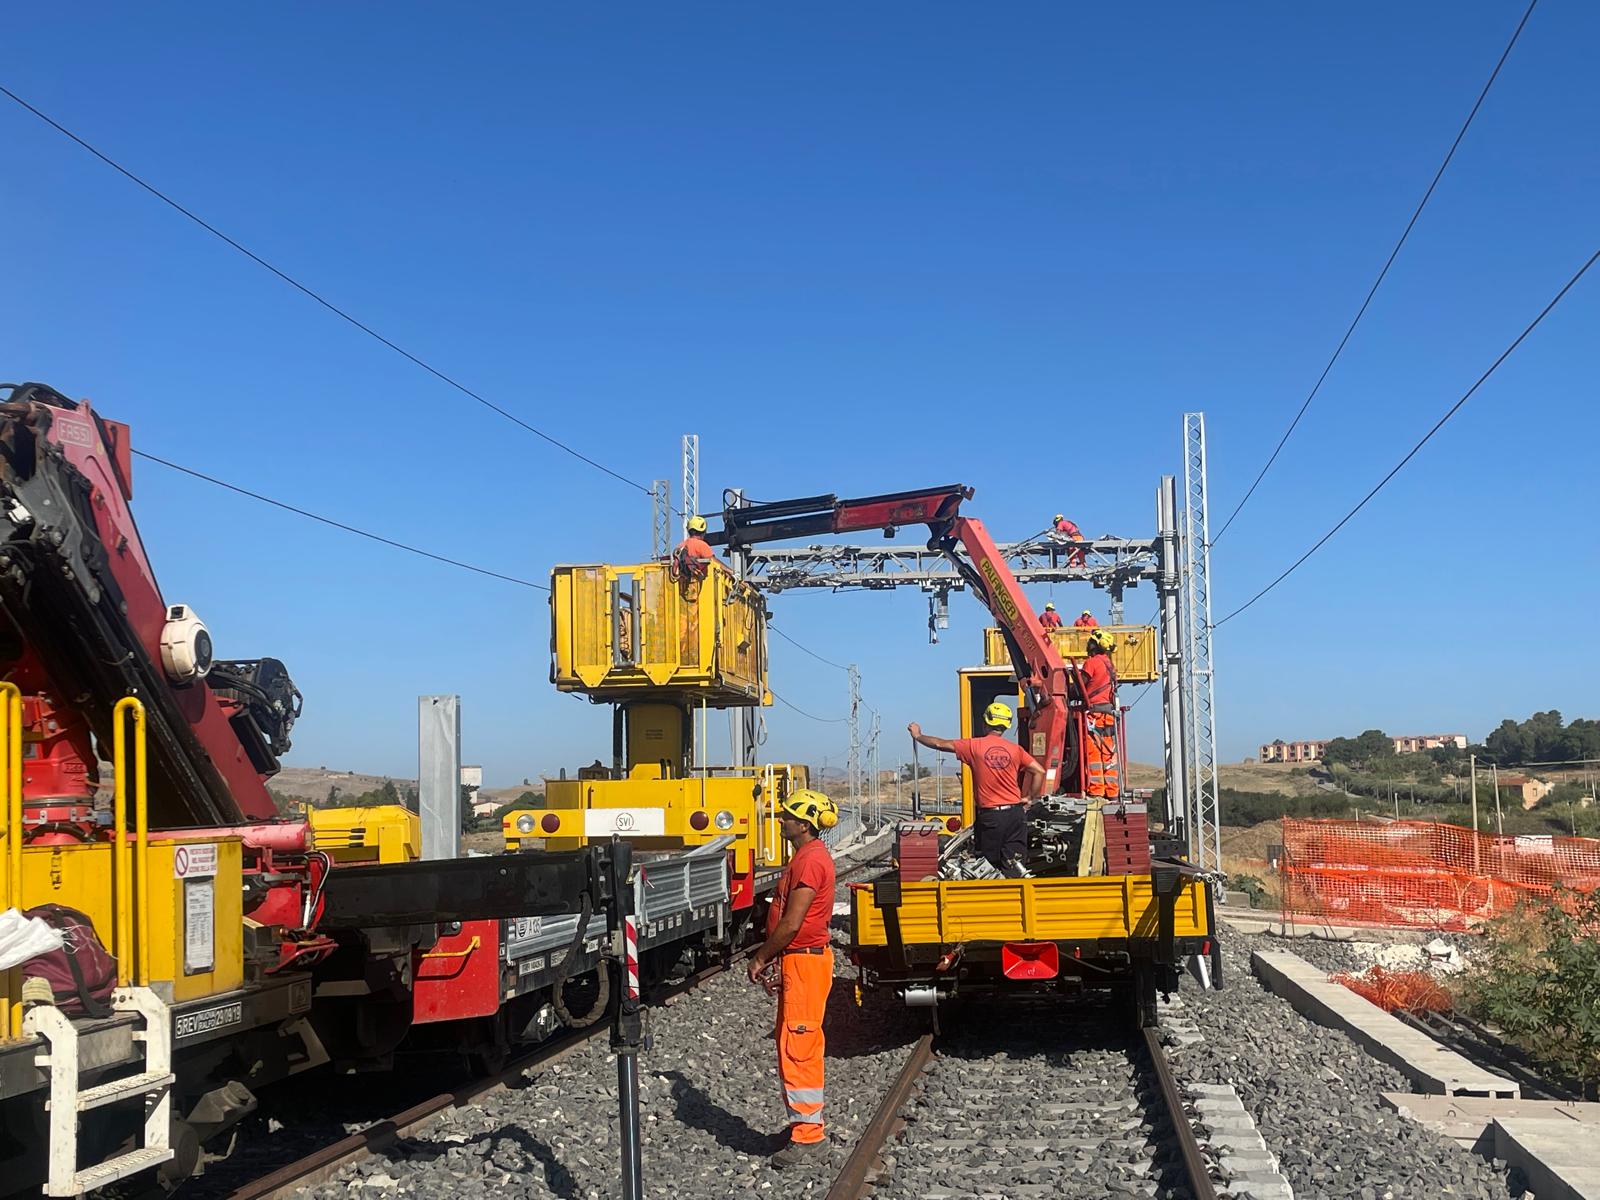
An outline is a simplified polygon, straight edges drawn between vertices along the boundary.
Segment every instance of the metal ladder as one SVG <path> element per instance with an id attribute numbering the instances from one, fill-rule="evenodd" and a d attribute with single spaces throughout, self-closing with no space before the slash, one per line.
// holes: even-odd
<path id="1" fill-rule="evenodd" d="M 170 1148 L 171 1086 L 175 1080 L 171 1068 L 171 1009 L 150 987 L 118 987 L 111 998 L 113 1011 L 142 1017 L 142 1028 L 134 1029 L 132 1039 L 143 1046 L 142 1072 L 80 1090 L 78 1033 L 71 1020 L 52 1005 L 40 1005 L 27 1010 L 23 1031 L 44 1041 L 34 1060 L 49 1076 L 48 1174 L 44 1194 L 51 1197 L 76 1197 L 172 1159 L 175 1152 Z M 80 1170 L 78 1166 L 78 1130 L 80 1114 L 111 1104 L 141 1100 L 144 1108 L 143 1132 L 135 1149 Z"/>

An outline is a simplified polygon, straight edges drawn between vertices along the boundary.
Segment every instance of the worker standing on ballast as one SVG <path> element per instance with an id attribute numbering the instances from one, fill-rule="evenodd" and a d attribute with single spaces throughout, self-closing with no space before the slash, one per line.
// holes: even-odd
<path id="1" fill-rule="evenodd" d="M 697 588 L 700 582 L 704 580 L 715 557 L 712 547 L 703 538 L 707 530 L 707 521 L 697 514 L 689 517 L 686 525 L 687 535 L 674 550 L 670 562 L 671 574 L 684 589 Z"/>
<path id="2" fill-rule="evenodd" d="M 1047 629 L 1053 629 L 1062 627 L 1062 619 L 1053 602 L 1048 602 L 1039 618 L 1041 626 Z"/>
<path id="3" fill-rule="evenodd" d="M 821 831 L 837 824 L 838 810 L 833 800 L 816 791 L 801 788 L 782 801 L 778 822 L 793 851 L 775 890 L 768 913 L 766 939 L 752 957 L 748 972 L 751 982 L 762 982 L 779 997 L 775 1031 L 780 1079 L 789 1120 L 789 1142 L 770 1161 L 779 1170 L 823 1157 L 827 1151 L 824 1123 L 824 1016 L 835 969 L 829 934 L 835 891 L 835 867 L 827 846 L 820 839 Z M 774 960 L 781 964 L 776 985 L 762 979 Z"/>
<path id="4" fill-rule="evenodd" d="M 1084 722 L 1085 738 L 1084 756 L 1085 772 L 1084 790 L 1087 797 L 1113 800 L 1120 795 L 1120 774 L 1118 762 L 1116 702 L 1116 670 L 1110 654 L 1116 640 L 1108 631 L 1096 628 L 1089 636 L 1087 643 L 1088 656 L 1078 668 L 1078 679 L 1086 710 Z"/>
<path id="5" fill-rule="evenodd" d="M 985 734 L 969 739 L 945 739 L 923 734 L 920 725 L 914 722 L 907 727 L 912 738 L 922 746 L 953 754 L 972 771 L 975 796 L 974 840 L 979 853 L 1004 874 L 1015 877 L 1026 876 L 1027 832 L 1026 812 L 1029 802 L 1039 794 L 1046 778 L 1044 768 L 1021 746 L 1005 737 L 1014 715 L 1008 705 L 997 700 L 984 710 Z"/>
<path id="6" fill-rule="evenodd" d="M 1083 610 L 1081 614 L 1074 622 L 1074 627 L 1079 628 L 1087 628 L 1092 629 L 1098 627 L 1098 622 L 1090 610 Z"/>

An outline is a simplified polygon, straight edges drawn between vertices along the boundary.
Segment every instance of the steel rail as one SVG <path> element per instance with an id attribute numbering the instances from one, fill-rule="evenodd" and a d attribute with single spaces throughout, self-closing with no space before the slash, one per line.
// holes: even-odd
<path id="1" fill-rule="evenodd" d="M 864 1195 L 869 1179 L 879 1166 L 883 1149 L 896 1131 L 900 1111 L 910 1098 L 914 1086 L 933 1058 L 932 1033 L 923 1035 L 913 1046 L 906 1060 L 826 1194 L 826 1200 L 857 1200 Z"/>
<path id="2" fill-rule="evenodd" d="M 1159 1029 L 1147 1026 L 1142 1031 L 1157 1082 L 1168 1113 L 1174 1139 L 1177 1143 L 1193 1200 L 1216 1200 L 1217 1193 L 1202 1151 L 1187 1115 L 1169 1062 L 1159 1039 Z"/>

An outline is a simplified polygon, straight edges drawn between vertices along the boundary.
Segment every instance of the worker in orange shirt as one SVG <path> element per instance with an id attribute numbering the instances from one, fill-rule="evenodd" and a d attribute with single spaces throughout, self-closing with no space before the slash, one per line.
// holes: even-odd
<path id="1" fill-rule="evenodd" d="M 1030 801 L 1038 795 L 1046 779 L 1044 768 L 1018 744 L 1005 737 L 1014 715 L 1007 704 L 997 701 L 987 707 L 984 714 L 985 733 L 970 739 L 945 739 L 923 734 L 915 721 L 908 726 L 909 735 L 920 745 L 952 754 L 971 770 L 975 789 L 974 839 L 977 851 L 1004 874 L 1016 877 L 1026 876 L 1027 834 L 1026 810 Z"/>
<path id="2" fill-rule="evenodd" d="M 1087 628 L 1092 629 L 1098 627 L 1098 622 L 1090 610 L 1083 610 L 1081 614 L 1074 622 L 1074 626 L 1078 628 Z"/>
<path id="3" fill-rule="evenodd" d="M 670 562 L 671 575 L 685 588 L 698 588 L 698 584 L 704 579 L 715 556 L 713 549 L 704 539 L 708 524 L 701 515 L 690 515 L 687 524 L 687 535 L 674 550 Z"/>
<path id="4" fill-rule="evenodd" d="M 747 976 L 779 995 L 775 1030 L 779 1072 L 789 1124 L 789 1142 L 770 1161 L 779 1170 L 824 1157 L 827 1149 L 823 1119 L 825 1043 L 823 1021 L 835 964 L 829 939 L 835 893 L 835 867 L 827 846 L 820 839 L 821 831 L 837 824 L 838 810 L 833 800 L 816 791 L 801 788 L 782 801 L 779 819 L 782 834 L 791 846 L 791 857 L 778 883 L 769 908 L 765 940 L 752 957 Z M 764 979 L 771 963 L 781 963 L 776 983 Z"/>
<path id="5" fill-rule="evenodd" d="M 1062 619 L 1052 602 L 1047 602 L 1044 609 L 1039 618 L 1041 626 L 1047 629 L 1054 629 L 1062 627 Z"/>
<path id="6" fill-rule="evenodd" d="M 1053 530 L 1057 535 L 1072 541 L 1082 541 L 1084 536 L 1079 526 L 1059 513 L 1054 516 Z M 1086 553 L 1081 547 L 1068 552 L 1067 561 L 1069 565 L 1083 566 L 1086 562 Z"/>
<path id="7" fill-rule="evenodd" d="M 1086 711 L 1084 722 L 1084 792 L 1088 797 L 1112 800 L 1120 795 L 1120 774 L 1118 762 L 1116 715 L 1116 672 L 1110 654 L 1115 642 L 1113 635 L 1097 627 L 1088 638 L 1086 659 L 1077 669 L 1077 676 Z"/>

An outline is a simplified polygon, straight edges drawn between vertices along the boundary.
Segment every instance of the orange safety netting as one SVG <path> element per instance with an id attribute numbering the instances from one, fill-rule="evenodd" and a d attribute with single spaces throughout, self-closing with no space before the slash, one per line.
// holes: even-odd
<path id="1" fill-rule="evenodd" d="M 1390 971 L 1380 966 L 1375 966 L 1364 972 L 1335 974 L 1332 979 L 1389 1012 L 1402 1011 L 1414 1013 L 1432 1012 L 1449 1013 L 1453 1006 L 1452 996 L 1440 983 L 1424 971 Z"/>
<path id="2" fill-rule="evenodd" d="M 1285 911 L 1318 918 L 1461 931 L 1509 910 L 1524 896 L 1546 896 L 1557 886 L 1586 890 L 1600 889 L 1600 839 L 1532 835 L 1494 836 L 1451 825 L 1410 821 L 1303 820 L 1284 817 L 1282 872 Z"/>

